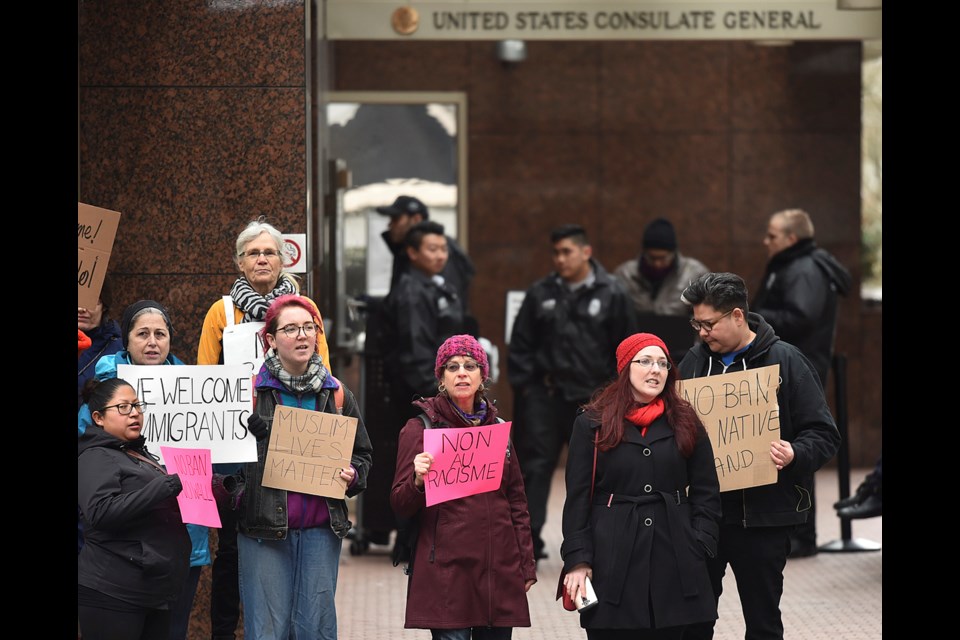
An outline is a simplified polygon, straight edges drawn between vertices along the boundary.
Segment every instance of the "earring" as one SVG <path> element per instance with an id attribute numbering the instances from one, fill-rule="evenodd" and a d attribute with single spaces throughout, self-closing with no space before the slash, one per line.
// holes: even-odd
<path id="1" fill-rule="evenodd" d="M 446 389 L 445 384 L 441 382 L 438 386 L 438 391 L 441 395 L 446 393 Z"/>
<path id="2" fill-rule="evenodd" d="M 486 389 L 483 383 L 482 382 L 479 386 L 478 391 L 479 393 L 483 393 Z"/>

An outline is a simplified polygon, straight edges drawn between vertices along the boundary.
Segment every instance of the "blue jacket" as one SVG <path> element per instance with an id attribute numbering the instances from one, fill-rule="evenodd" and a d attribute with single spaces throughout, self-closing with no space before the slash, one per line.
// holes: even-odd
<path id="1" fill-rule="evenodd" d="M 201 566 L 212 564 L 208 537 L 208 527 L 192 524 L 186 524 L 192 546 L 190 560 L 190 567 Z M 99 381 L 116 378 L 118 365 L 131 363 L 128 351 L 124 350 L 100 358 L 95 367 L 95 379 Z M 82 436 L 86 430 L 92 423 L 91 411 L 87 405 L 83 404 L 78 412 L 78 437 Z M 185 363 L 171 353 L 163 364 L 176 365 L 184 365 Z"/>
<path id="2" fill-rule="evenodd" d="M 287 491 L 262 486 L 269 436 L 257 441 L 257 461 L 246 463 L 244 468 L 245 486 L 239 509 L 238 531 L 250 537 L 271 540 L 285 540 L 288 532 Z M 321 410 L 326 413 L 337 413 L 334 391 L 338 384 L 329 374 L 322 386 L 319 396 L 312 393 L 296 396 L 285 388 L 264 366 L 256 378 L 256 411 L 271 429 L 276 404 Z M 344 384 L 344 398 L 342 415 L 357 418 L 358 424 L 351 456 L 351 464 L 356 470 L 356 480 L 346 490 L 346 496 L 356 496 L 365 489 L 372 462 L 372 445 L 354 396 Z M 344 538 L 352 525 L 345 500 L 326 497 L 331 530 L 340 538 Z"/>
<path id="3" fill-rule="evenodd" d="M 120 327 L 116 321 L 110 320 L 100 326 L 89 331 L 84 331 L 91 340 L 91 346 L 78 357 L 78 409 L 83 404 L 82 397 L 82 390 L 87 381 L 94 377 L 95 365 L 100 358 L 114 354 L 123 348 Z"/>

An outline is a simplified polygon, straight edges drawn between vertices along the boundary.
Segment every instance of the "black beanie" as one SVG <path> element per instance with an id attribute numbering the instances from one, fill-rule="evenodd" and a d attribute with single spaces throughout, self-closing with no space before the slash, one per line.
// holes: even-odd
<path id="1" fill-rule="evenodd" d="M 154 308 L 160 311 L 165 321 L 172 341 L 173 335 L 173 331 L 170 319 L 166 309 L 159 303 L 153 300 L 142 300 L 128 306 L 123 313 L 121 323 L 121 333 L 123 348 L 126 350 L 128 346 L 128 336 L 134 316 L 141 311 L 148 308 Z"/>
<path id="2" fill-rule="evenodd" d="M 677 250 L 677 243 L 675 231 L 672 223 L 663 218 L 657 218 L 648 224 L 644 231 L 642 249 L 663 249 L 673 251 Z"/>

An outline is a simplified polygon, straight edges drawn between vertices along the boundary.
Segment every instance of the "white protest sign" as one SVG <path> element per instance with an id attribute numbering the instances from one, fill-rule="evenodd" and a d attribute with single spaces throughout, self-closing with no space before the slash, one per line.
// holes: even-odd
<path id="1" fill-rule="evenodd" d="M 779 364 L 750 370 L 678 381 L 678 391 L 683 398 L 689 401 L 700 417 L 711 440 L 721 492 L 776 483 L 779 475 L 770 455 L 770 442 L 780 439 L 779 405 L 776 394 L 779 386 Z"/>
<path id="2" fill-rule="evenodd" d="M 248 367 L 244 365 L 158 365 L 154 366 L 118 365 L 117 375 L 134 386 L 138 400 L 148 403 L 141 432 L 154 454 L 160 452 L 160 445 L 184 448 L 210 448 L 213 464 L 255 461 L 257 457 L 255 437 L 247 432 L 246 421 L 252 409 L 253 389 Z"/>
<path id="3" fill-rule="evenodd" d="M 285 270 L 291 273 L 307 273 L 306 245 L 306 234 L 283 234 L 284 245 L 283 248 L 283 266 Z"/>

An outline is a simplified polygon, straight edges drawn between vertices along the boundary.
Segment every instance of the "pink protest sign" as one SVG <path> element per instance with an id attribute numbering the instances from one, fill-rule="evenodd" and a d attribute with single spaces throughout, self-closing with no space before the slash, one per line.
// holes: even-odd
<path id="1" fill-rule="evenodd" d="M 424 431 L 424 450 L 433 454 L 434 461 L 425 479 L 425 490 L 426 506 L 498 489 L 501 483 L 511 423 L 505 422 L 485 426 L 453 429 L 428 429 Z"/>
<path id="2" fill-rule="evenodd" d="M 182 521 L 186 523 L 221 528 L 221 523 L 212 489 L 212 473 L 211 450 L 199 448 L 184 448 L 160 446 L 168 474 L 178 473 L 183 489 L 177 498 L 181 513 Z"/>

